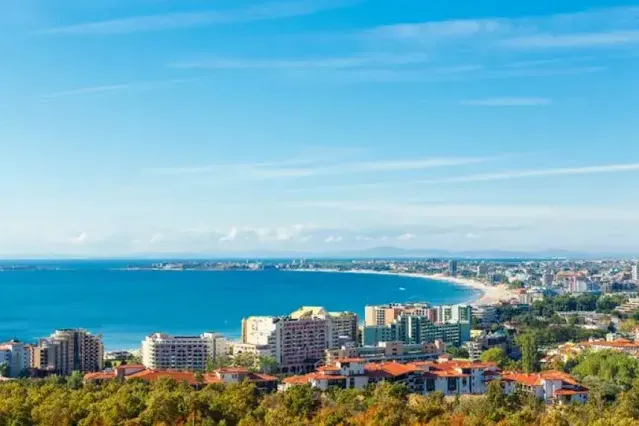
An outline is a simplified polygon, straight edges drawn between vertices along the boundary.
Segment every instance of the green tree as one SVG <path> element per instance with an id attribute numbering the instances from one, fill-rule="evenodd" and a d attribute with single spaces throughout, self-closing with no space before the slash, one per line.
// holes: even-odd
<path id="1" fill-rule="evenodd" d="M 70 389 L 74 389 L 76 390 L 81 388 L 83 384 L 83 374 L 79 371 L 73 371 L 71 375 L 67 379 L 67 385 Z"/>
<path id="2" fill-rule="evenodd" d="M 0 363 L 0 377 L 9 377 L 10 373 L 9 365 L 7 363 L 3 362 L 4 363 Z"/>
<path id="3" fill-rule="evenodd" d="M 480 359 L 484 362 L 492 362 L 497 363 L 498 367 L 502 368 L 508 363 L 509 359 L 504 350 L 498 347 L 493 348 L 489 349 L 482 353 Z"/>
<path id="4" fill-rule="evenodd" d="M 531 333 L 527 333 L 522 335 L 518 336 L 517 343 L 520 348 L 521 352 L 521 358 L 522 368 L 524 372 L 529 373 L 534 372 L 538 370 L 538 351 L 537 342 L 535 336 Z"/>

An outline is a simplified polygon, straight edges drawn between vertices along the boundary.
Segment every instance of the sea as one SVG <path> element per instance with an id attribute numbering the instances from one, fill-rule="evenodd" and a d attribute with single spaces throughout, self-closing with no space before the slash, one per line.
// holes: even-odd
<path id="1" fill-rule="evenodd" d="M 472 301 L 480 296 L 477 290 L 445 281 L 392 275 L 265 270 L 255 271 L 179 271 L 123 270 L 131 262 L 92 261 L 70 262 L 37 262 L 45 269 L 13 270 L 0 270 L 0 341 L 15 339 L 28 342 L 50 335 L 57 328 L 83 328 L 102 336 L 107 350 L 137 349 L 146 335 L 157 332 L 185 335 L 194 335 L 210 331 L 222 333 L 233 339 L 240 336 L 242 318 L 257 315 L 285 315 L 302 306 L 324 306 L 330 311 L 352 311 L 363 317 L 365 305 L 395 302 L 428 302 L 434 304 L 454 304 Z"/>

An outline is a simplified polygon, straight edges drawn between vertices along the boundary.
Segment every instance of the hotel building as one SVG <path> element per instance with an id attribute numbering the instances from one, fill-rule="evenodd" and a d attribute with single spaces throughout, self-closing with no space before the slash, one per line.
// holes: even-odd
<path id="1" fill-rule="evenodd" d="M 205 333 L 199 336 L 176 336 L 160 333 L 156 333 L 147 337 L 142 343 L 142 363 L 146 368 L 154 370 L 205 370 L 208 359 L 213 360 L 227 353 L 228 343 L 224 337 L 216 333 Z"/>

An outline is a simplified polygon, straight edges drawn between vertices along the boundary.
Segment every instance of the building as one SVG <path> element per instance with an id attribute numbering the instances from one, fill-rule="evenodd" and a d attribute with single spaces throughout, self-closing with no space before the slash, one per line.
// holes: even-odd
<path id="1" fill-rule="evenodd" d="M 0 364 L 6 364 L 8 368 L 8 377 L 17 377 L 30 368 L 31 362 L 30 358 L 31 354 L 29 347 L 16 340 L 12 340 L 2 344 L 0 344 Z"/>
<path id="2" fill-rule="evenodd" d="M 45 374 L 52 373 L 63 375 L 69 375 L 75 370 L 83 373 L 101 371 L 104 365 L 104 348 L 101 335 L 94 335 L 83 329 L 63 329 L 55 331 L 49 338 L 39 340 L 38 344 L 34 347 L 30 348 L 31 352 L 30 360 L 32 368 Z"/>
<path id="3" fill-rule="evenodd" d="M 631 272 L 633 282 L 634 281 L 637 283 L 639 283 L 639 264 L 634 264 L 632 267 Z"/>
<path id="4" fill-rule="evenodd" d="M 358 319 L 356 314 L 348 312 L 329 312 L 322 307 L 310 306 L 304 306 L 287 316 L 283 317 L 250 317 L 242 320 L 242 343 L 260 346 L 256 350 L 268 351 L 275 360 L 283 373 L 308 371 L 312 370 L 323 360 L 326 349 L 335 349 L 340 348 L 342 344 L 356 341 Z"/>
<path id="5" fill-rule="evenodd" d="M 228 351 L 228 343 L 224 337 L 216 333 L 205 333 L 199 336 L 176 336 L 160 333 L 156 333 L 146 337 L 142 344 L 142 363 L 147 368 L 155 370 L 171 369 L 176 370 L 194 370 L 205 371 L 208 360 L 214 360 L 221 356 L 226 355 Z"/>
<path id="6" fill-rule="evenodd" d="M 362 330 L 362 346 L 378 346 L 380 342 L 391 342 L 396 341 L 408 344 L 431 343 L 440 340 L 447 344 L 458 346 L 470 339 L 470 322 L 442 323 L 434 323 L 422 316 L 410 315 L 402 315 L 393 323 L 386 326 L 364 326 Z"/>
<path id="7" fill-rule="evenodd" d="M 337 359 L 354 358 L 360 358 L 368 362 L 388 362 L 392 361 L 405 362 L 422 361 L 436 359 L 445 353 L 446 349 L 446 344 L 442 341 L 437 340 L 433 343 L 411 344 L 406 344 L 402 342 L 380 342 L 378 346 L 356 346 L 353 344 L 343 346 L 339 349 L 327 349 L 325 358 L 326 364 L 333 364 Z"/>
<path id="8" fill-rule="evenodd" d="M 307 371 L 312 370 L 324 357 L 324 351 L 329 348 L 329 319 L 320 317 L 306 317 L 295 320 L 287 318 L 280 322 L 281 328 L 281 358 L 277 360 L 283 373 Z"/>
<path id="9" fill-rule="evenodd" d="M 412 314 L 429 317 L 433 322 L 437 322 L 437 312 L 430 305 L 423 303 L 416 303 L 412 304 L 398 304 L 376 305 L 369 305 L 365 307 L 365 326 L 383 326 L 392 324 L 403 314 Z"/>
<path id="10" fill-rule="evenodd" d="M 470 394 L 482 394 L 486 392 L 486 384 L 500 376 L 500 372 L 494 363 L 479 363 L 467 361 L 449 361 L 449 360 L 403 364 L 394 362 L 382 363 L 367 363 L 361 358 L 337 359 L 334 364 L 321 367 L 314 372 L 305 375 L 286 378 L 280 386 L 280 390 L 285 391 L 294 386 L 311 384 L 311 386 L 324 391 L 334 388 L 349 389 L 347 388 L 362 389 L 371 384 L 382 382 L 400 383 L 406 385 L 411 393 L 426 394 L 438 391 L 448 396 Z"/>
<path id="11" fill-rule="evenodd" d="M 516 392 L 521 392 L 531 394 L 549 404 L 554 403 L 562 404 L 576 402 L 583 403 L 587 401 L 588 397 L 588 389 L 576 382 L 574 378 L 567 373 L 551 370 L 532 374 L 516 373 L 504 373 L 501 379 L 503 384 L 505 393 L 510 395 Z"/>
<path id="12" fill-rule="evenodd" d="M 496 306 L 485 305 L 487 306 L 472 306 L 472 317 L 476 318 L 480 323 L 489 324 L 495 321 L 497 316 L 497 310 Z"/>
<path id="13" fill-rule="evenodd" d="M 343 342 L 353 342 L 357 341 L 358 323 L 358 319 L 357 315 L 351 312 L 328 312 L 325 308 L 316 306 L 304 306 L 290 314 L 290 318 L 296 320 L 307 318 L 320 318 L 328 320 L 329 344 L 329 348 L 339 348 Z"/>
<path id="14" fill-rule="evenodd" d="M 457 260 L 451 259 L 448 263 L 448 272 L 450 276 L 456 276 L 457 274 Z"/>
<path id="15" fill-rule="evenodd" d="M 453 305 L 431 306 L 425 303 L 415 303 L 411 304 L 370 305 L 365 307 L 365 326 L 386 326 L 394 323 L 403 315 L 410 315 L 424 317 L 433 323 L 456 322 L 470 322 L 472 315 L 472 307 L 468 305 Z"/>
<path id="16" fill-rule="evenodd" d="M 629 314 L 639 310 L 639 298 L 630 298 L 627 302 L 617 307 L 616 310 L 624 314 Z"/>
<path id="17" fill-rule="evenodd" d="M 478 265 L 477 270 L 477 277 L 485 277 L 487 276 L 489 271 L 488 266 L 487 264 L 483 263 L 482 263 Z"/>
<path id="18" fill-rule="evenodd" d="M 546 271 L 542 276 L 542 283 L 544 287 L 550 287 L 553 285 L 554 279 L 554 275 L 552 272 Z"/>

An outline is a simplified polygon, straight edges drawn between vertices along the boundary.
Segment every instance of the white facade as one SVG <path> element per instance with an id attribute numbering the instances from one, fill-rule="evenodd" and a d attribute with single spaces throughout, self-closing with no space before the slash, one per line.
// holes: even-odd
<path id="1" fill-rule="evenodd" d="M 142 361 L 145 367 L 152 370 L 205 370 L 207 362 L 225 354 L 227 350 L 227 341 L 223 336 L 213 333 L 206 333 L 199 336 L 176 336 L 160 333 L 156 333 L 146 338 L 142 343 Z"/>
<path id="2" fill-rule="evenodd" d="M 9 368 L 9 377 L 18 377 L 20 373 L 30 367 L 30 353 L 22 343 L 15 341 L 11 341 L 4 344 L 0 344 L 0 364 L 6 364 Z"/>
<path id="3" fill-rule="evenodd" d="M 636 264 L 632 266 L 632 280 L 637 282 L 638 280 L 639 282 L 639 264 Z"/>

